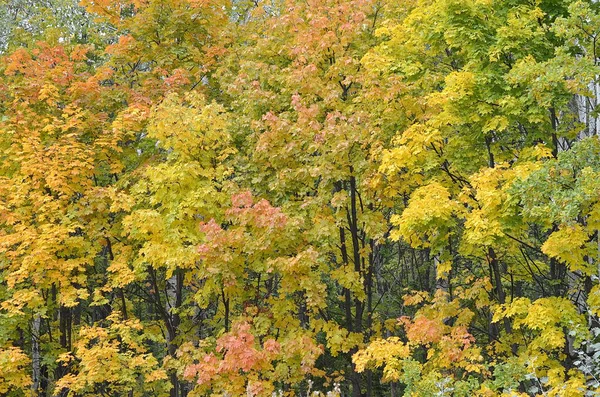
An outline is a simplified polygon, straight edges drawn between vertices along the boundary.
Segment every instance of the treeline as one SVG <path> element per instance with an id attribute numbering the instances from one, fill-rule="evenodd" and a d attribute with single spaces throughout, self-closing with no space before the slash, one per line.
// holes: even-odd
<path id="1" fill-rule="evenodd" d="M 599 118 L 600 6 L 593 0 L 86 0 L 6 0 L 0 4 L 0 392 L 8 396 L 313 396 L 593 396 L 600 393 L 600 163 Z"/>

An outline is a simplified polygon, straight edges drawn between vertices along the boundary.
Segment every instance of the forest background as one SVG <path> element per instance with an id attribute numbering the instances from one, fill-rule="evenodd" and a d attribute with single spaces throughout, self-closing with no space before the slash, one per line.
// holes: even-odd
<path id="1" fill-rule="evenodd" d="M 600 186 L 599 95 L 600 5 L 589 0 L 84 0 L 2 0 L 0 8 L 0 394 L 8 396 L 304 396 L 313 394 L 335 396 L 594 396 L 600 394 Z"/>

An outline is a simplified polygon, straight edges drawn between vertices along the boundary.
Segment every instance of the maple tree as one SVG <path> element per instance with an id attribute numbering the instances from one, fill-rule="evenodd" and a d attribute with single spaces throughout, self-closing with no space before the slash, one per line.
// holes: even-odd
<path id="1" fill-rule="evenodd" d="M 600 146 L 598 135 L 600 8 L 592 0 L 342 0 L 43 0 L 12 0 L 0 4 L 0 394 L 12 396 L 276 396 L 291 395 L 366 396 L 592 396 L 600 392 L 600 233 Z"/>

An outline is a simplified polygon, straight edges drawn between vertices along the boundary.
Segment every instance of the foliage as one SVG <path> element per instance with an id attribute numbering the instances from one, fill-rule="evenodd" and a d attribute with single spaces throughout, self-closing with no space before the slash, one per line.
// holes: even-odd
<path id="1" fill-rule="evenodd" d="M 327 395 L 332 396 L 589 396 L 599 394 L 600 234 L 599 46 L 600 6 L 592 0 L 344 0 L 82 0 L 13 0 L 0 2 L 0 394 L 14 396 L 241 396 Z"/>

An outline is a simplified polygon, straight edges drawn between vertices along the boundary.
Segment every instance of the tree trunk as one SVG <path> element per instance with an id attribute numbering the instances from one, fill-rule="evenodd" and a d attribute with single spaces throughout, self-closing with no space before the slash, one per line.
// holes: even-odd
<path id="1" fill-rule="evenodd" d="M 41 315 L 38 313 L 33 316 L 31 331 L 32 355 L 32 379 L 31 390 L 33 395 L 35 396 L 39 395 L 40 384 L 41 380 L 41 356 L 39 340 L 40 336 L 41 320 Z"/>
<path id="2" fill-rule="evenodd" d="M 178 334 L 178 328 L 180 324 L 180 316 L 177 310 L 181 307 L 182 301 L 183 273 L 179 268 L 166 282 L 166 295 L 165 310 L 167 313 L 167 337 L 168 351 L 169 355 L 175 357 L 176 351 L 178 347 L 175 340 Z M 171 390 L 171 397 L 178 397 L 180 394 L 180 385 L 176 373 L 172 372 L 170 375 L 170 379 L 173 387 Z"/>

